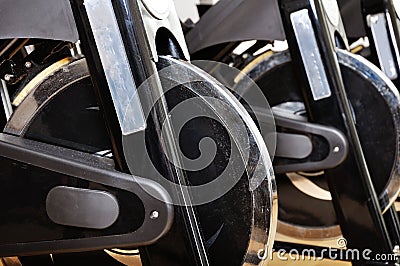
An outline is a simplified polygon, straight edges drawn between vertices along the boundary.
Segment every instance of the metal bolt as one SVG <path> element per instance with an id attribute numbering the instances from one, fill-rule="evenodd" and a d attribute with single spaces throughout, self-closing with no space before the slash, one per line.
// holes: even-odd
<path id="1" fill-rule="evenodd" d="M 397 255 L 398 257 L 400 254 L 400 249 L 399 245 L 395 245 L 393 249 L 393 253 Z"/>
<path id="2" fill-rule="evenodd" d="M 32 63 L 30 61 L 26 61 L 28 62 L 25 62 L 25 67 L 27 68 L 31 68 L 32 67 Z"/>
<path id="3" fill-rule="evenodd" d="M 341 149 L 337 146 L 336 145 L 333 149 L 333 150 L 334 153 L 338 153 L 340 150 Z"/>
<path id="4" fill-rule="evenodd" d="M 14 77 L 14 75 L 8 74 L 7 73 L 4 77 L 4 80 L 8 82 L 12 80 Z"/>
<path id="5" fill-rule="evenodd" d="M 150 219 L 152 219 L 153 220 L 158 218 L 159 216 L 159 212 L 157 211 L 152 211 L 150 215 Z"/>
<path id="6" fill-rule="evenodd" d="M 370 20 L 372 24 L 377 24 L 379 20 L 379 17 L 375 15 L 373 17 L 372 15 Z"/>
<path id="7" fill-rule="evenodd" d="M 249 58 L 249 54 L 246 53 L 242 55 L 242 58 L 245 59 Z"/>

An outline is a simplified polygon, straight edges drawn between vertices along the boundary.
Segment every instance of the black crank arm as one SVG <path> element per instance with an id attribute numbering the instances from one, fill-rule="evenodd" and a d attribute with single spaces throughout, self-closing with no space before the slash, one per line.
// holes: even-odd
<path id="1" fill-rule="evenodd" d="M 2 212 L 0 219 L 0 256 L 27 255 L 47 253 L 94 250 L 106 248 L 142 246 L 152 244 L 168 232 L 173 220 L 174 211 L 167 191 L 157 183 L 151 180 L 118 172 L 112 169 L 112 163 L 107 164 L 101 157 L 0 133 L 0 158 L 3 172 L 0 177 L 3 185 L 0 189 Z M 138 218 L 134 228 L 132 217 Z M 150 191 L 157 199 L 145 191 Z M 12 229 L 5 225 L 13 224 Z"/>
<path id="2" fill-rule="evenodd" d="M 299 120 L 299 116 L 294 116 L 293 119 L 274 111 L 274 119 L 277 127 L 290 131 L 295 133 L 289 133 L 277 132 L 277 136 L 276 149 L 274 163 L 274 170 L 276 174 L 304 171 L 319 171 L 336 167 L 342 163 L 347 157 L 349 148 L 346 138 L 342 132 L 335 128 L 305 121 Z M 313 144 L 311 140 L 307 135 L 317 135 L 323 138 L 326 142 L 328 146 L 328 151 L 326 156 L 321 160 L 310 161 L 305 159 L 312 153 L 313 148 Z M 256 113 L 258 118 L 262 120 L 257 122 L 264 123 L 270 121 L 267 111 L 253 106 L 252 110 L 247 110 L 251 113 Z M 286 158 L 291 158 L 290 163 L 287 162 Z"/>
<path id="3" fill-rule="evenodd" d="M 279 154 L 301 153 L 295 150 L 302 147 L 302 143 L 292 143 L 295 145 L 287 145 L 288 138 L 285 135 L 279 136 L 284 133 L 277 132 L 277 152 L 275 156 L 277 156 L 274 162 L 274 169 L 277 174 L 292 172 L 307 171 L 318 171 L 333 168 L 341 164 L 346 159 L 348 152 L 348 144 L 346 138 L 342 132 L 334 128 L 313 123 L 300 121 L 291 119 L 274 114 L 276 126 L 279 127 L 292 130 L 299 133 L 299 136 L 304 136 L 306 134 L 317 135 L 325 139 L 328 144 L 328 153 L 322 160 L 314 161 L 308 161 L 296 163 L 283 164 L 279 164 Z M 298 134 L 289 134 L 296 142 Z M 298 137 L 299 142 L 303 140 Z M 309 140 L 310 144 L 312 145 L 311 141 Z"/>

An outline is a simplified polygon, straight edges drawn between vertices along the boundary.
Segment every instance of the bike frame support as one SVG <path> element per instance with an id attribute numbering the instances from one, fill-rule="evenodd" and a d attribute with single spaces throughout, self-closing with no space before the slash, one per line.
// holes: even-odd
<path id="1" fill-rule="evenodd" d="M 343 164 L 326 172 L 335 210 L 344 236 L 348 242 L 347 247 L 361 250 L 369 248 L 375 253 L 393 253 L 393 247 L 391 238 L 381 211 L 376 192 L 372 183 L 354 122 L 335 51 L 338 47 L 346 49 L 348 46 L 338 7 L 335 1 L 309 0 L 292 1 L 288 0 L 280 0 L 279 4 L 289 46 L 302 90 L 309 117 L 313 122 L 333 126 L 345 133 L 350 147 L 349 155 Z M 345 173 L 339 171 L 342 166 L 352 170 Z M 369 262 L 360 262 L 364 265 Z"/>

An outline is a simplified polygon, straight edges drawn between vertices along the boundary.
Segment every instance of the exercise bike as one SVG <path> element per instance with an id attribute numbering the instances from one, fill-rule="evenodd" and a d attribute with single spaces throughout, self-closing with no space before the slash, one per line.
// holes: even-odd
<path id="1" fill-rule="evenodd" d="M 226 88 L 208 74 L 191 64 L 181 27 L 172 1 L 135 0 L 11 1 L 1 1 L 1 64 L 2 90 L 1 124 L 4 129 L 0 136 L 1 194 L 0 257 L 18 256 L 23 265 L 122 265 L 107 255 L 118 250 L 139 249 L 142 265 L 261 265 L 267 262 L 256 254 L 272 246 L 277 219 L 277 197 L 273 171 L 266 146 L 255 124 L 243 106 Z M 203 143 L 212 145 L 214 155 L 203 168 L 195 169 L 192 163 L 204 155 Z M 172 111 L 187 100 L 191 106 L 174 115 Z M 182 115 L 196 113 L 180 127 Z M 252 180 L 257 184 L 249 189 Z"/>
<path id="2" fill-rule="evenodd" d="M 395 246 L 399 243 L 398 218 L 392 206 L 399 192 L 398 171 L 398 127 L 399 95 L 395 85 L 374 65 L 360 56 L 352 54 L 338 5 L 335 1 L 221 1 L 203 15 L 200 21 L 186 35 L 189 49 L 194 59 L 213 59 L 238 67 L 254 80 L 264 92 L 273 110 L 278 131 L 277 146 L 274 163 L 280 200 L 279 211 L 278 233 L 281 237 L 275 247 L 305 249 L 312 245 L 330 244 L 329 240 L 346 239 L 346 247 L 360 249 L 371 248 L 376 252 L 392 253 Z M 330 165 L 326 164 L 335 152 L 340 153 L 345 146 L 349 153 L 343 155 L 344 159 Z M 344 146 L 331 144 L 340 143 L 329 130 L 344 134 L 346 141 Z M 288 48 L 279 51 L 273 46 L 275 40 L 287 42 Z M 238 54 L 236 49 L 247 40 L 256 40 Z M 353 261 L 354 264 L 366 265 L 368 261 Z"/>

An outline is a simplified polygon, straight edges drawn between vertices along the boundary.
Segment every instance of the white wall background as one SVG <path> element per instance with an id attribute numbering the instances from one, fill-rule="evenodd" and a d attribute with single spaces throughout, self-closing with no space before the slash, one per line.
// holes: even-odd
<path id="1" fill-rule="evenodd" d="M 179 17 L 183 22 L 190 18 L 195 24 L 199 19 L 199 15 L 196 6 L 198 4 L 208 5 L 212 5 L 216 4 L 219 0 L 174 0 L 177 12 Z"/>

